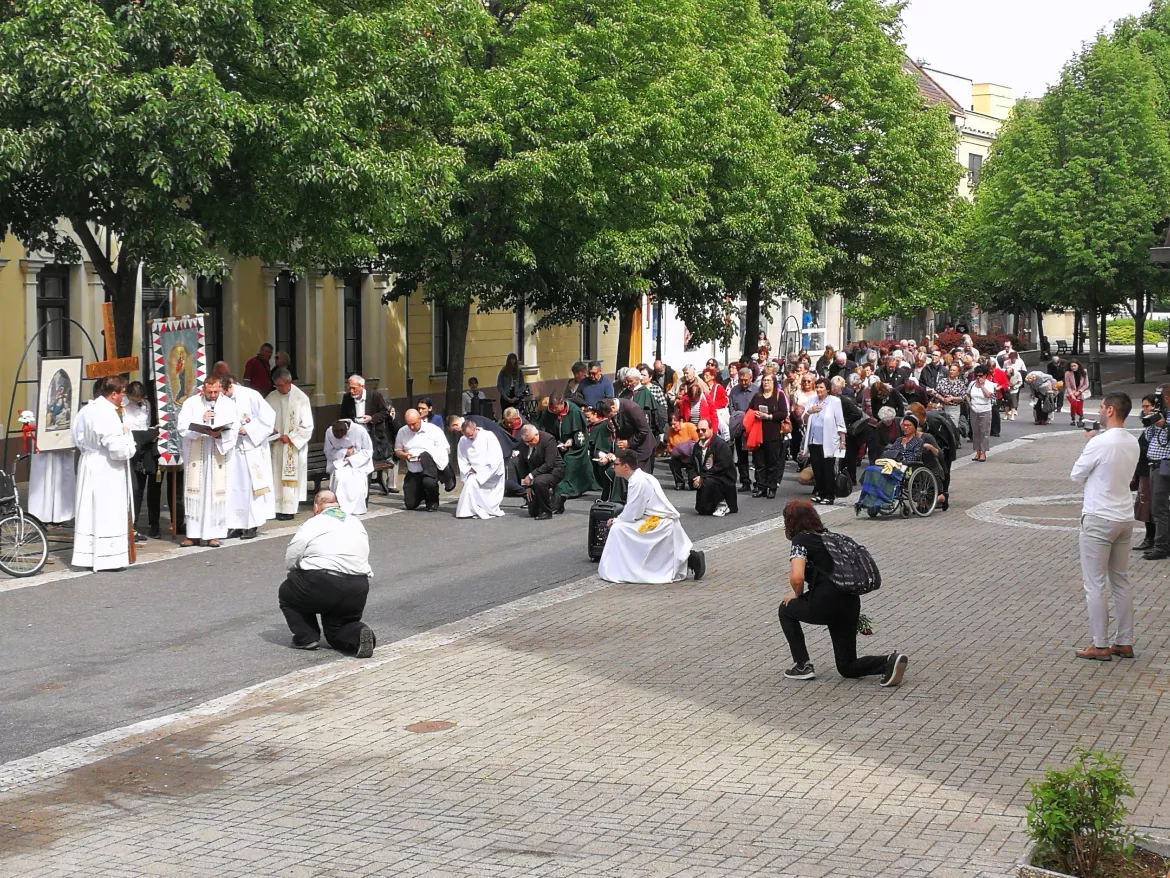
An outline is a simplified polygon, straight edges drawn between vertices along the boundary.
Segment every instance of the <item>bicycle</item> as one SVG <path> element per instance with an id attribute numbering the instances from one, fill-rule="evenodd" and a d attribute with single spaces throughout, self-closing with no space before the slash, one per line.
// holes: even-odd
<path id="1" fill-rule="evenodd" d="M 29 577 L 41 572 L 47 560 L 48 542 L 44 529 L 34 518 L 26 515 L 21 506 L 14 476 L 0 468 L 0 570 L 14 577 Z M 15 463 L 28 456 L 28 454 L 16 456 Z"/>

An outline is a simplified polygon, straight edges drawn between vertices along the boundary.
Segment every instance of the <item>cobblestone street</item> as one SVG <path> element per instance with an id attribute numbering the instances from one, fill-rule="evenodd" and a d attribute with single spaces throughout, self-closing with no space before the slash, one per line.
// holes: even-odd
<path id="1" fill-rule="evenodd" d="M 1000 446 L 986 466 L 957 465 L 951 510 L 924 520 L 855 520 L 851 509 L 836 509 L 827 521 L 868 545 L 882 567 L 884 587 L 862 601 L 876 628 L 858 647 L 876 653 L 899 647 L 911 656 L 905 683 L 894 691 L 837 676 L 823 628 L 808 635 L 819 678 L 802 684 L 781 678 L 790 661 L 776 618 L 789 548 L 778 519 L 707 539 L 708 579 L 669 586 L 608 586 L 593 578 L 554 589 L 381 648 L 372 660 L 310 668 L 195 711 L 0 766 L 0 874 L 7 876 L 117 875 L 282 876 L 436 875 L 831 876 L 1005 875 L 1022 851 L 1027 784 L 1079 746 L 1118 750 L 1135 776 L 1134 823 L 1165 835 L 1170 828 L 1170 686 L 1167 566 L 1133 558 L 1138 614 L 1135 662 L 1077 662 L 1071 651 L 1088 640 L 1075 540 L 1076 490 L 1066 475 L 1083 441 L 1078 430 Z M 473 564 L 450 575 L 475 576 Z"/>

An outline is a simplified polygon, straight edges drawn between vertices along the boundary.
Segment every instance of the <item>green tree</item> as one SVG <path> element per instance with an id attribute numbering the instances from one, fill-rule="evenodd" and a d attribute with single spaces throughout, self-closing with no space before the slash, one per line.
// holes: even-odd
<path id="1" fill-rule="evenodd" d="M 219 273 L 229 257 L 254 255 L 303 269 L 355 262 L 406 230 L 443 219 L 459 150 L 436 141 L 428 111 L 457 85 L 468 11 L 458 3 L 437 7 L 422 0 L 355 3 L 346 8 L 300 0 L 14 0 L 0 6 L 0 233 L 12 232 L 29 248 L 46 250 L 69 262 L 80 258 L 75 242 L 58 229 L 58 218 L 67 218 L 114 302 L 119 355 L 131 353 L 136 276 L 141 263 L 155 276 L 177 281 L 182 272 Z M 98 240 L 103 231 L 114 234 L 118 246 L 109 256 Z"/>
<path id="2" fill-rule="evenodd" d="M 713 74 L 702 65 L 698 4 L 692 0 L 617 0 L 602 6 L 574 0 L 485 0 L 476 31 L 478 42 L 468 50 L 460 98 L 438 138 L 463 154 L 447 222 L 424 227 L 381 249 L 379 263 L 400 278 L 387 297 L 394 298 L 418 290 L 448 315 L 450 338 L 446 402 L 452 411 L 462 387 L 464 354 L 471 307 L 515 309 L 521 302 L 545 324 L 621 314 L 628 358 L 628 318 L 650 283 L 646 276 L 665 252 L 683 247 L 705 204 L 703 180 L 708 171 L 697 148 L 703 107 L 716 100 L 709 85 Z"/>
<path id="3" fill-rule="evenodd" d="M 1027 287 L 1051 304 L 1072 305 L 1085 313 L 1090 337 L 1090 375 L 1095 393 L 1100 391 L 1098 334 L 1100 316 L 1137 299 L 1135 321 L 1144 322 L 1149 297 L 1162 291 L 1167 280 L 1150 264 L 1149 248 L 1159 242 L 1158 228 L 1170 211 L 1170 128 L 1167 124 L 1165 89 L 1150 58 L 1131 41 L 1103 33 L 1066 66 L 1059 81 L 1041 100 L 1019 104 L 997 141 L 976 196 L 975 211 L 968 231 L 973 273 L 989 284 Z M 1144 363 L 1140 346 L 1137 359 L 1137 380 L 1144 380 Z"/>

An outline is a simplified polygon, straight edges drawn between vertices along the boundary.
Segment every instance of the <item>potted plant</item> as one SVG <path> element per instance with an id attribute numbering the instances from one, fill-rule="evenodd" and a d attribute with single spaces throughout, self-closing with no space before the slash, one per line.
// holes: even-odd
<path id="1" fill-rule="evenodd" d="M 1049 769 L 1041 782 L 1030 783 L 1032 799 L 1027 808 L 1027 831 L 1032 841 L 1017 871 L 1018 878 L 1051 878 L 1058 875 L 1076 878 L 1166 878 L 1170 872 L 1170 845 L 1160 840 L 1141 837 L 1125 824 L 1128 809 L 1123 799 L 1134 795 L 1132 784 L 1119 756 L 1102 752 L 1078 749 L 1075 763 L 1065 770 Z"/>

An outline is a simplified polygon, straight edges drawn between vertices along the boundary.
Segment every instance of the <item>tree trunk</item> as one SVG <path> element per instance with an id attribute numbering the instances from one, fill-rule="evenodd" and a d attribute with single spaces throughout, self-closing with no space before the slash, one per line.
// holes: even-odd
<path id="1" fill-rule="evenodd" d="M 1080 343 L 1080 339 L 1082 328 L 1082 319 L 1080 310 L 1074 310 L 1074 329 L 1072 343 L 1072 349 L 1073 355 L 1079 355 L 1081 352 Z"/>
<path id="2" fill-rule="evenodd" d="M 1043 310 L 1038 307 L 1034 310 L 1037 318 L 1037 343 L 1037 347 L 1041 349 L 1042 357 L 1051 353 L 1050 347 L 1046 342 L 1044 333 L 1043 318 Z"/>
<path id="3" fill-rule="evenodd" d="M 1106 352 L 1106 341 L 1107 315 L 1103 309 L 1100 314 L 1100 329 L 1098 339 L 1099 349 L 1102 354 Z"/>
<path id="4" fill-rule="evenodd" d="M 1134 312 L 1135 332 L 1135 383 L 1140 384 L 1145 383 L 1144 338 L 1144 328 L 1147 316 L 1145 290 L 1137 290 L 1136 295 Z"/>
<path id="5" fill-rule="evenodd" d="M 640 302 L 640 297 L 630 297 L 622 302 L 619 308 L 619 332 L 617 353 L 613 371 L 633 365 L 631 361 L 631 343 L 636 315 Z"/>
<path id="6" fill-rule="evenodd" d="M 118 255 L 118 265 L 115 269 L 108 254 L 101 246 L 86 221 L 70 220 L 73 228 L 102 281 L 107 296 L 114 306 L 114 326 L 116 341 L 115 350 L 118 357 L 133 356 L 133 341 L 137 300 L 137 278 L 139 262 L 123 249 Z M 104 357 L 104 345 L 99 351 Z"/>
<path id="7" fill-rule="evenodd" d="M 464 379 L 466 346 L 471 305 L 470 299 L 459 304 L 443 306 L 448 322 L 449 343 L 444 405 L 444 415 L 462 414 L 462 395 Z"/>
<path id="8" fill-rule="evenodd" d="M 1093 394 L 1100 396 L 1102 392 L 1102 386 L 1100 368 L 1100 352 L 1097 339 L 1099 328 L 1096 305 L 1092 304 L 1087 311 L 1087 323 L 1089 338 L 1089 366 L 1090 388 Z"/>
<path id="9" fill-rule="evenodd" d="M 746 297 L 746 315 L 744 335 L 742 342 L 742 358 L 745 360 L 749 359 L 751 354 L 758 352 L 758 337 L 760 329 L 760 318 L 762 294 L 762 278 L 755 276 L 750 279 Z"/>

